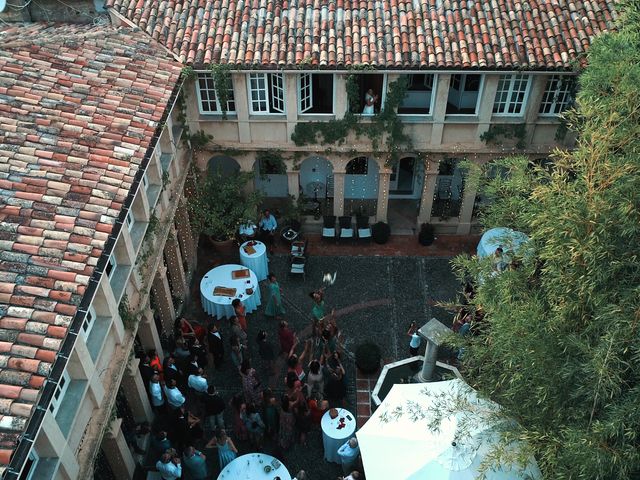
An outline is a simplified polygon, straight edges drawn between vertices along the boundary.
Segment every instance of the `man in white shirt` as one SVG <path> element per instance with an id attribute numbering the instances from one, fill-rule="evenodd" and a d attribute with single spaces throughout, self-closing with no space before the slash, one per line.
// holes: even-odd
<path id="1" fill-rule="evenodd" d="M 164 405 L 164 398 L 162 392 L 162 388 L 159 381 L 159 374 L 154 374 L 149 382 L 149 392 L 151 400 L 152 407 L 156 410 L 161 410 Z"/>
<path id="2" fill-rule="evenodd" d="M 271 254 L 273 251 L 273 247 L 275 240 L 275 234 L 277 227 L 277 222 L 275 218 L 268 209 L 265 209 L 259 224 L 261 238 L 269 244 Z"/>
<path id="3" fill-rule="evenodd" d="M 159 472 L 163 480 L 178 480 L 182 475 L 182 469 L 180 459 L 179 457 L 173 457 L 168 453 L 164 453 L 161 458 L 156 464 L 156 468 Z"/>
<path id="4" fill-rule="evenodd" d="M 168 405 L 173 409 L 177 409 L 181 407 L 185 402 L 185 398 L 178 388 L 176 386 L 176 382 L 173 378 L 172 380 L 170 380 L 168 385 L 165 385 L 164 390 Z"/>
<path id="5" fill-rule="evenodd" d="M 202 394 L 207 393 L 208 385 L 203 369 L 199 367 L 197 374 L 193 374 L 188 377 L 188 386 L 195 391 Z"/>

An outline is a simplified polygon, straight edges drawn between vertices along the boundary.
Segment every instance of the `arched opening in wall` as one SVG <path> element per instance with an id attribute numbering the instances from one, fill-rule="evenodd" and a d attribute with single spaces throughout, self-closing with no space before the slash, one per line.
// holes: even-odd
<path id="1" fill-rule="evenodd" d="M 448 157 L 443 159 L 439 163 L 438 172 L 432 206 L 431 216 L 433 221 L 446 221 L 450 219 L 458 219 L 461 210 L 464 191 L 464 173 L 461 167 L 462 158 L 452 158 Z"/>
<path id="2" fill-rule="evenodd" d="M 263 200 L 263 208 L 268 208 L 274 211 L 279 209 L 284 205 L 284 201 L 288 196 L 288 181 L 286 171 L 286 167 L 280 154 L 275 151 L 262 151 L 257 153 L 253 166 L 254 174 L 254 183 L 256 191 L 262 192 Z"/>
<path id="3" fill-rule="evenodd" d="M 344 211 L 345 215 L 350 215 L 373 216 L 376 214 L 378 194 L 379 172 L 378 164 L 373 158 L 362 156 L 351 159 L 347 164 L 345 169 L 344 202 Z"/>
<path id="4" fill-rule="evenodd" d="M 319 156 L 310 156 L 300 163 L 299 176 L 299 193 L 301 197 L 300 207 L 301 206 L 303 215 L 313 215 L 318 217 L 322 215 L 333 215 L 333 209 L 334 184 L 333 175 L 333 167 L 330 161 L 323 157 Z"/>
<path id="5" fill-rule="evenodd" d="M 236 174 L 240 171 L 240 166 L 236 160 L 231 157 L 224 155 L 218 155 L 211 158 L 208 162 L 208 170 L 209 174 L 218 174 L 225 177 Z"/>
<path id="6" fill-rule="evenodd" d="M 395 233 L 414 234 L 416 228 L 424 179 L 424 163 L 418 158 L 414 156 L 407 156 L 398 160 L 392 167 L 392 171 L 389 182 L 389 191 L 388 220 Z"/>

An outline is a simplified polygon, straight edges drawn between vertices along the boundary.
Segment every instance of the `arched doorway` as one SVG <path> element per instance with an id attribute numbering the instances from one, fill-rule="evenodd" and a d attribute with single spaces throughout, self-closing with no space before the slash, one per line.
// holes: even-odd
<path id="1" fill-rule="evenodd" d="M 319 209 L 322 214 L 332 214 L 333 210 L 333 167 L 330 161 L 323 157 L 319 156 L 311 156 L 306 159 L 300 164 L 299 177 L 300 193 L 304 196 L 303 209 L 305 214 L 315 214 Z"/>
<path id="2" fill-rule="evenodd" d="M 373 158 L 362 156 L 351 159 L 347 164 L 345 169 L 344 200 L 344 209 L 345 215 L 358 215 L 373 216 L 376 212 L 378 194 L 379 172 L 378 164 Z"/>
<path id="3" fill-rule="evenodd" d="M 271 151 L 265 151 L 257 153 L 253 168 L 255 175 L 255 186 L 256 190 L 261 192 L 264 197 L 271 198 L 288 198 L 288 183 L 285 164 L 279 154 Z"/>
<path id="4" fill-rule="evenodd" d="M 232 176 L 230 175 L 237 174 L 240 170 L 240 166 L 236 160 L 231 157 L 224 155 L 218 155 L 210 158 L 208 162 L 208 172 L 211 174 L 218 174 L 223 177 Z"/>
<path id="5" fill-rule="evenodd" d="M 415 156 L 406 156 L 396 161 L 392 168 L 392 172 L 390 176 L 389 187 L 388 220 L 393 229 L 394 233 L 409 234 L 415 233 L 417 222 L 424 179 L 424 162 Z"/>

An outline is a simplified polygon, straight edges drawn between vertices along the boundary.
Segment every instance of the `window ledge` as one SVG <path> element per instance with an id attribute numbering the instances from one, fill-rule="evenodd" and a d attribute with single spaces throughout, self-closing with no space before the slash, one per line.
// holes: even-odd
<path id="1" fill-rule="evenodd" d="M 463 114 L 450 114 L 445 116 L 445 119 L 444 123 L 479 123 L 479 118 L 477 114 L 471 114 L 467 115 Z"/>
<path id="2" fill-rule="evenodd" d="M 237 112 L 232 112 L 234 113 L 228 112 L 225 119 L 221 113 L 200 113 L 198 120 L 201 121 L 220 121 L 237 120 Z"/>
<path id="3" fill-rule="evenodd" d="M 433 123 L 433 115 L 429 114 L 398 114 L 402 121 L 406 123 Z"/>
<path id="4" fill-rule="evenodd" d="M 304 113 L 298 113 L 298 121 L 330 121 L 336 119 L 336 115 L 332 113 L 330 114 L 324 114 L 312 113 L 308 114 Z"/>
<path id="5" fill-rule="evenodd" d="M 286 121 L 286 115 L 278 113 L 279 114 L 249 114 L 249 120 L 252 121 L 263 122 L 282 121 Z"/>
<path id="6" fill-rule="evenodd" d="M 524 115 L 520 115 L 498 114 L 493 114 L 491 118 L 491 123 L 498 123 L 507 124 L 512 123 L 516 124 L 523 123 L 525 120 Z"/>

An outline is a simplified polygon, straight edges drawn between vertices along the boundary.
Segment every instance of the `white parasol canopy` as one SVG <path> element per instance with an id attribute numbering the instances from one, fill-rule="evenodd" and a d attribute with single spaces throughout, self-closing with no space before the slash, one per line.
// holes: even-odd
<path id="1" fill-rule="evenodd" d="M 517 252 L 521 246 L 529 240 L 528 236 L 521 232 L 516 231 L 509 228 L 501 227 L 489 229 L 483 234 L 477 247 L 477 254 L 479 258 L 492 256 L 498 247 L 502 247 L 505 252 Z"/>
<path id="2" fill-rule="evenodd" d="M 500 409 L 498 405 L 478 398 L 475 391 L 459 379 L 447 381 L 417 384 L 395 384 L 384 401 L 357 434 L 365 472 L 368 480 L 431 480 L 454 479 L 464 480 L 476 478 L 481 462 L 498 438 L 498 434 L 492 427 L 487 419 Z M 533 457 L 524 473 L 518 465 L 512 468 L 508 465 L 486 472 L 487 480 L 513 480 L 525 478 L 542 478 L 535 461 Z M 454 413 L 456 400 L 461 398 L 470 410 Z M 433 431 L 429 426 L 435 423 L 439 424 L 439 431 Z M 445 412 L 436 423 L 436 412 Z"/>

